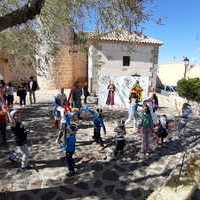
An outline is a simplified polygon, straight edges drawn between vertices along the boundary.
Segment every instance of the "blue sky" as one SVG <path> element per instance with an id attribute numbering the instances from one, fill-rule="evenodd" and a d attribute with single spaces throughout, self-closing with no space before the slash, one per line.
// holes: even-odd
<path id="1" fill-rule="evenodd" d="M 193 63 L 200 63 L 200 0 L 154 0 L 155 4 L 153 9 L 154 13 L 154 18 L 158 17 L 162 17 L 164 25 L 159 26 L 152 22 L 144 24 L 144 33 L 155 38 L 159 39 L 164 42 L 164 45 L 160 48 L 160 52 L 159 63 L 168 63 L 174 60 L 178 62 L 182 60 L 183 56 L 187 56 Z"/>

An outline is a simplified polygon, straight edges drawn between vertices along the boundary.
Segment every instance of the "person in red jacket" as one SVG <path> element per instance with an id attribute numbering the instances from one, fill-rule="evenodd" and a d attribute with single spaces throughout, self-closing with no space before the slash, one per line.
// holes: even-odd
<path id="1" fill-rule="evenodd" d="M 0 132 L 2 136 L 2 143 L 3 145 L 7 144 L 6 133 L 6 125 L 7 127 L 8 116 L 6 110 L 2 107 L 4 106 L 0 106 Z"/>

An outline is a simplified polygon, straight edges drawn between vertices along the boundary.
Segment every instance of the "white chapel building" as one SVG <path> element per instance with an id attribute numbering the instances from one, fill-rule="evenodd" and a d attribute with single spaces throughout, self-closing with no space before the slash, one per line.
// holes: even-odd
<path id="1" fill-rule="evenodd" d="M 95 34 L 91 34 L 89 38 L 90 42 L 89 50 L 88 55 L 88 84 L 90 92 L 97 92 L 99 87 L 99 76 L 113 76 L 117 77 L 122 76 L 135 76 L 148 77 L 148 93 L 154 90 L 156 86 L 156 81 L 158 66 L 159 48 L 163 43 L 158 40 L 144 35 L 136 32 L 130 33 L 126 31 L 118 31 L 116 32 L 112 32 L 96 36 Z"/>

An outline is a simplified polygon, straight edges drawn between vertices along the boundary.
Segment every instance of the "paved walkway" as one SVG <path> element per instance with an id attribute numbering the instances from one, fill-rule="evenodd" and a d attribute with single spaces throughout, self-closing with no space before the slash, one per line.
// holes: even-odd
<path id="1" fill-rule="evenodd" d="M 127 113 L 122 111 L 108 112 L 104 112 L 108 134 L 104 137 L 105 143 L 105 148 L 100 147 L 91 141 L 92 133 L 93 130 L 90 122 L 86 121 L 82 121 L 82 127 L 77 134 L 77 148 L 76 159 L 77 175 L 72 178 L 66 177 L 67 169 L 64 161 L 59 158 L 63 156 L 55 142 L 57 136 L 57 132 L 52 126 L 52 122 L 48 116 L 49 108 L 49 104 L 42 103 L 26 109 L 24 115 L 27 126 L 33 130 L 32 136 L 33 148 L 33 158 L 35 169 L 27 171 L 23 173 L 17 173 L 17 167 L 8 161 L 6 157 L 7 153 L 13 148 L 13 139 L 11 133 L 9 136 L 10 139 L 8 148 L 0 147 L 0 175 L 1 179 L 0 190 L 0 200 L 27 200 L 31 199 L 40 200 L 87 199 L 112 199 L 143 200 L 155 189 L 163 183 L 174 168 L 180 165 L 185 145 L 190 149 L 194 149 L 194 151 L 199 151 L 200 147 L 200 119 L 196 118 L 189 123 L 184 135 L 180 139 L 176 135 L 176 131 L 170 134 L 165 144 L 161 147 L 154 146 L 154 151 L 147 159 L 143 159 L 140 152 L 141 140 L 140 135 L 133 132 L 132 128 L 128 128 L 126 151 L 124 158 L 118 161 L 113 160 L 112 156 L 113 148 L 112 139 L 114 135 L 113 131 L 117 118 L 126 117 Z M 170 114 L 173 111 L 166 108 L 162 108 L 161 112 Z"/>

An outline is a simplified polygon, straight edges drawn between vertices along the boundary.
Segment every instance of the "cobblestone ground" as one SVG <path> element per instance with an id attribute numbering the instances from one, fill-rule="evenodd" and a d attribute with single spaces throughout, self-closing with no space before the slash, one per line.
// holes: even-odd
<path id="1" fill-rule="evenodd" d="M 77 150 L 75 155 L 76 161 L 77 175 L 71 178 L 66 175 L 68 172 L 64 160 L 60 159 L 63 155 L 55 142 L 57 136 L 57 132 L 52 126 L 53 124 L 48 115 L 50 105 L 47 103 L 41 103 L 31 107 L 27 107 L 24 112 L 25 120 L 27 125 L 33 132 L 31 135 L 33 146 L 33 159 L 34 169 L 22 173 L 17 171 L 17 166 L 11 163 L 7 159 L 8 152 L 14 148 L 13 138 L 9 131 L 9 143 L 8 147 L 0 147 L 0 200 L 42 200 L 85 199 L 100 200 L 107 199 L 144 200 L 150 193 L 164 182 L 174 168 L 180 165 L 185 146 L 188 150 L 199 151 L 200 147 L 200 119 L 196 118 L 191 121 L 181 137 L 177 137 L 176 132 L 171 132 L 163 147 L 153 144 L 153 152 L 148 158 L 144 159 L 140 153 L 141 139 L 140 135 L 134 132 L 132 128 L 128 128 L 126 151 L 123 159 L 117 160 L 113 160 L 112 152 L 114 147 L 112 142 L 114 134 L 113 129 L 117 119 L 128 116 L 126 111 L 116 111 L 112 112 L 108 111 L 104 111 L 107 129 L 107 135 L 103 137 L 105 144 L 103 148 L 92 142 L 92 123 L 88 121 L 81 121 L 82 127 L 77 134 Z M 174 109 L 162 108 L 160 112 L 172 115 Z M 198 192 L 193 199 L 200 199 Z"/>

